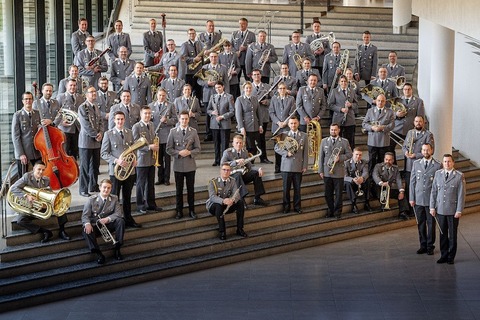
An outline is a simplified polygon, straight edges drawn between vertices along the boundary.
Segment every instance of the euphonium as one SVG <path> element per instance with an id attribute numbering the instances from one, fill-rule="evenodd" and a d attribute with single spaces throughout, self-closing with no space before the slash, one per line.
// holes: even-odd
<path id="1" fill-rule="evenodd" d="M 135 152 L 138 149 L 144 146 L 149 144 L 145 137 L 140 137 L 136 142 L 123 151 L 119 158 L 129 164 L 127 166 L 123 167 L 117 163 L 114 168 L 114 174 L 116 178 L 121 181 L 125 180 L 130 176 L 134 169 L 134 163 L 137 158 Z"/>
<path id="2" fill-rule="evenodd" d="M 271 48 L 266 49 L 268 50 L 263 51 L 261 56 L 258 62 L 258 69 L 262 71 L 265 65 L 269 60 L 270 55 L 271 51 Z"/>
<path id="3" fill-rule="evenodd" d="M 71 194 L 68 188 L 61 188 L 57 193 L 49 190 L 36 188 L 30 186 L 26 186 L 22 188 L 26 193 L 36 197 L 36 200 L 30 202 L 24 197 L 18 197 L 13 194 L 10 189 L 7 194 L 7 201 L 14 211 L 24 214 L 33 216 L 37 218 L 45 220 L 50 218 L 53 215 L 58 216 L 62 216 L 68 211 L 71 201 Z"/>
<path id="4" fill-rule="evenodd" d="M 79 117 L 77 112 L 74 111 L 66 108 L 63 108 L 58 111 L 62 114 L 62 122 L 69 126 L 73 125 L 78 118 Z"/>
<path id="5" fill-rule="evenodd" d="M 327 167 L 330 168 L 329 173 L 332 174 L 334 173 L 334 168 L 337 162 L 336 159 L 339 155 L 341 151 L 341 147 L 335 147 L 332 152 L 332 153 L 327 161 Z"/>
<path id="6" fill-rule="evenodd" d="M 303 66 L 302 68 L 303 58 L 297 53 L 296 52 L 293 56 L 293 59 L 297 68 L 297 70 L 302 70 Z"/>
<path id="7" fill-rule="evenodd" d="M 382 184 L 380 195 L 380 202 L 383 206 L 384 204 L 384 209 L 390 209 L 389 204 L 389 203 L 390 185 L 384 186 Z"/>
<path id="8" fill-rule="evenodd" d="M 321 138 L 321 127 L 319 122 L 315 120 L 311 120 L 307 126 L 308 146 L 308 156 L 314 158 L 313 171 L 317 171 L 319 167 L 319 153 L 322 136 Z"/>
<path id="9" fill-rule="evenodd" d="M 220 75 L 217 71 L 208 69 L 204 69 L 202 68 L 193 76 L 198 78 L 204 81 L 210 81 L 217 82 L 222 80 Z"/>

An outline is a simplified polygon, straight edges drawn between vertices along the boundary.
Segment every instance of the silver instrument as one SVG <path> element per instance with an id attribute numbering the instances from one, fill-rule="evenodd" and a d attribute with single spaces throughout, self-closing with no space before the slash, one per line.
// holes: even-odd
<path id="1" fill-rule="evenodd" d="M 102 221 L 101 223 L 101 219 L 99 219 L 96 221 L 96 225 L 100 232 L 103 240 L 108 243 L 108 242 L 112 242 L 112 245 L 115 245 L 117 242 L 114 238 L 112 234 L 105 224 Z"/>
<path id="2" fill-rule="evenodd" d="M 335 147 L 332 152 L 332 153 L 327 161 L 327 167 L 330 168 L 329 173 L 332 174 L 333 174 L 334 170 L 334 168 L 337 162 L 336 159 L 339 155 L 341 151 L 341 147 Z"/>
<path id="3" fill-rule="evenodd" d="M 342 70 L 341 75 L 344 75 L 345 74 L 348 67 L 349 54 L 349 50 L 347 49 L 346 49 L 342 52 L 338 68 L 338 69 Z M 336 86 L 338 77 L 339 75 L 336 71 L 332 83 L 331 88 L 333 88 Z"/>
<path id="4" fill-rule="evenodd" d="M 269 60 L 270 55 L 271 51 L 271 48 L 267 48 L 269 49 L 263 51 L 261 56 L 258 62 L 258 69 L 262 71 L 265 65 Z"/>
<path id="5" fill-rule="evenodd" d="M 65 125 L 69 126 L 73 125 L 78 118 L 79 117 L 78 113 L 72 110 L 66 108 L 62 108 L 58 111 L 60 112 L 62 116 L 62 120 Z"/>
<path id="6" fill-rule="evenodd" d="M 406 78 L 403 76 L 397 76 L 388 78 L 390 80 L 394 82 L 395 82 L 396 86 L 397 89 L 402 90 L 406 82 Z"/>
<path id="7" fill-rule="evenodd" d="M 232 168 L 231 174 L 234 174 L 238 172 L 241 172 L 242 175 L 248 172 L 248 167 L 247 169 L 246 164 L 251 162 L 262 155 L 262 151 L 261 150 L 258 146 L 256 142 L 255 142 L 258 153 L 246 159 L 244 159 L 244 164 L 241 166 L 236 166 Z"/>
<path id="8" fill-rule="evenodd" d="M 310 43 L 310 48 L 312 52 L 314 52 L 321 48 L 325 49 L 324 45 L 324 41 L 328 40 L 330 47 L 332 47 L 334 41 L 335 42 L 336 41 L 335 36 L 333 32 L 330 32 L 328 35 L 315 39 Z"/>
<path id="9" fill-rule="evenodd" d="M 358 188 L 356 192 L 356 196 L 359 197 L 363 196 L 364 195 L 364 191 L 361 188 L 361 184 L 357 184 Z M 361 177 L 361 174 L 359 170 L 355 170 L 355 176 L 357 179 Z"/>
<path id="10" fill-rule="evenodd" d="M 296 106 L 292 113 L 282 122 L 288 122 L 293 115 L 295 115 L 298 109 L 298 106 Z M 276 131 L 272 134 L 272 139 L 277 135 L 278 131 L 280 131 L 282 128 L 279 126 Z"/>
<path id="11" fill-rule="evenodd" d="M 380 195 L 380 200 L 379 200 L 382 205 L 384 205 L 384 209 L 390 209 L 389 205 L 390 187 L 389 185 L 385 186 L 382 185 Z"/>
<path id="12" fill-rule="evenodd" d="M 229 67 L 228 72 L 228 80 L 230 81 L 232 77 L 232 74 L 235 69 L 235 65 L 233 57 Z"/>

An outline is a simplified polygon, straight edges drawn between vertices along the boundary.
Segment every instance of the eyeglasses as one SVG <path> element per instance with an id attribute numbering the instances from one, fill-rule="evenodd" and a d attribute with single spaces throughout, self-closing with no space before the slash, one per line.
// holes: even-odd
<path id="1" fill-rule="evenodd" d="M 87 93 L 96 93 L 96 91 L 87 91 Z"/>

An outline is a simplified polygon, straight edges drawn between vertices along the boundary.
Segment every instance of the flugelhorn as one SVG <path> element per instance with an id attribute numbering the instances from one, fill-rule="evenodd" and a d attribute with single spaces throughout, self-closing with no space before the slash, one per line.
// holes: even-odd
<path id="1" fill-rule="evenodd" d="M 114 174 L 117 180 L 123 181 L 127 179 L 132 173 L 134 169 L 134 163 L 137 158 L 135 152 L 138 149 L 144 146 L 149 144 L 145 137 L 140 137 L 136 142 L 123 151 L 119 158 L 128 164 L 124 167 L 117 163 L 114 168 Z"/>
<path id="2" fill-rule="evenodd" d="M 364 191 L 361 188 L 361 184 L 359 184 L 357 183 L 358 188 L 356 192 L 356 196 L 359 197 L 360 197 L 364 195 Z M 358 178 L 362 177 L 362 176 L 359 170 L 355 170 L 355 177 L 358 181 Z"/>

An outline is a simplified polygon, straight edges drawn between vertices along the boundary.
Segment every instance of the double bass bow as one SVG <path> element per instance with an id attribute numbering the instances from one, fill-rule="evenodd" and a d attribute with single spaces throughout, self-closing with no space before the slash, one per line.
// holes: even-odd
<path id="1" fill-rule="evenodd" d="M 65 134 L 59 129 L 53 126 L 40 123 L 39 128 L 34 138 L 34 146 L 42 154 L 42 160 L 46 167 L 44 173 L 46 176 L 50 178 L 50 187 L 54 190 L 58 190 L 62 188 L 66 188 L 72 185 L 77 181 L 79 174 L 79 170 L 78 165 L 74 157 L 70 156 L 65 153 L 63 145 L 65 141 Z M 35 81 L 33 84 L 37 105 L 37 109 L 40 102 L 38 96 L 38 86 Z M 41 120 L 42 118 L 42 113 L 39 109 Z"/>

